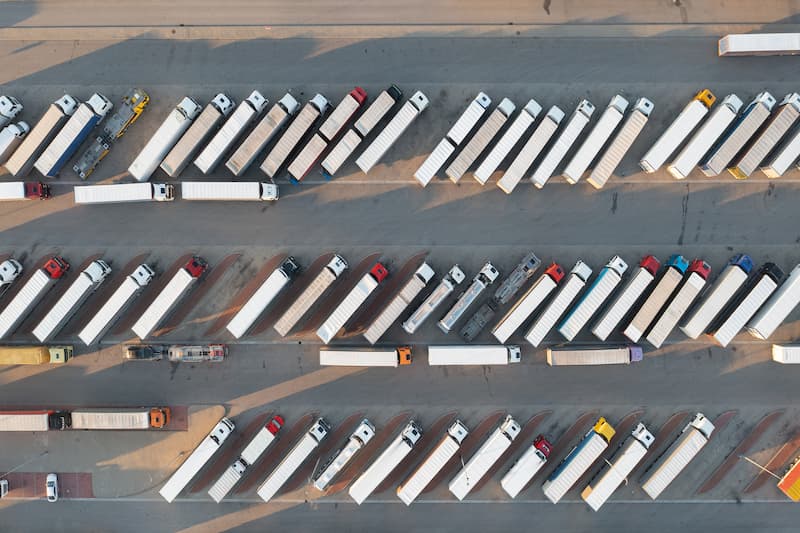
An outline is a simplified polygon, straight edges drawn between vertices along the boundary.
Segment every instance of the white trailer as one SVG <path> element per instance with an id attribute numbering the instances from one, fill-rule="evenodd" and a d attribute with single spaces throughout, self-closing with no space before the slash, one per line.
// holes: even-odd
<path id="1" fill-rule="evenodd" d="M 226 329 L 232 334 L 234 338 L 239 339 L 244 336 L 269 305 L 273 303 L 282 290 L 289 284 L 300 271 L 300 267 L 294 257 L 290 256 L 278 267 L 274 270 L 244 304 L 227 325 Z"/>
<path id="2" fill-rule="evenodd" d="M 766 341 L 800 303 L 800 265 L 797 265 L 778 289 L 747 324 L 747 330 L 752 336 Z"/>
<path id="3" fill-rule="evenodd" d="M 380 160 L 412 123 L 429 105 L 428 99 L 421 91 L 417 91 L 402 107 L 357 159 L 356 164 L 364 173 L 368 173 Z"/>
<path id="4" fill-rule="evenodd" d="M 697 259 L 692 262 L 687 272 L 684 282 L 646 335 L 646 340 L 656 348 L 660 348 L 663 343 L 704 288 L 711 271 L 711 267 L 703 261 Z"/>
<path id="5" fill-rule="evenodd" d="M 655 439 L 653 435 L 649 432 L 644 424 L 639 423 L 626 441 L 606 463 L 600 471 L 584 489 L 580 496 L 594 511 L 598 511 L 620 485 L 627 482 L 627 478 L 645 456 Z"/>
<path id="6" fill-rule="evenodd" d="M 572 116 L 530 178 L 532 183 L 540 190 L 554 173 L 557 167 L 568 153 L 573 145 L 577 140 L 583 130 L 590 120 L 595 108 L 592 103 L 584 98 L 578 105 Z"/>
<path id="7" fill-rule="evenodd" d="M 795 344 L 791 345 L 784 344 L 784 345 L 773 344 L 772 349 L 772 357 L 773 361 L 783 364 L 800 364 L 800 345 Z M 1 414 L 0 418 L 2 418 Z"/>
<path id="8" fill-rule="evenodd" d="M 275 469 L 258 488 L 257 492 L 264 502 L 269 502 L 303 463 L 327 436 L 330 430 L 330 426 L 324 418 L 319 418 L 296 444 Z"/>
<path id="9" fill-rule="evenodd" d="M 410 347 L 404 346 L 393 349 L 334 348 L 320 347 L 320 366 L 342 366 L 365 367 L 395 367 L 412 364 Z"/>
<path id="10" fill-rule="evenodd" d="M 367 299 L 370 295 L 388 275 L 388 270 L 380 263 L 376 263 L 370 271 L 366 273 L 339 304 L 324 323 L 320 326 L 316 333 L 319 338 L 327 345 Z"/>
<path id="11" fill-rule="evenodd" d="M 430 366 L 450 366 L 455 365 L 464 366 L 508 365 L 521 362 L 521 351 L 518 345 L 476 345 L 472 346 L 454 345 L 452 346 L 428 346 L 428 361 Z"/>
<path id="12" fill-rule="evenodd" d="M 710 327 L 710 335 L 721 347 L 726 347 L 756 313 L 775 290 L 783 277 L 783 271 L 773 263 L 766 263 L 759 271 L 750 286 L 739 293 L 729 306 L 722 318 Z"/>
<path id="13" fill-rule="evenodd" d="M 669 257 L 664 272 L 651 293 L 647 297 L 623 332 L 626 337 L 635 343 L 642 337 L 669 299 L 681 281 L 685 272 L 688 267 L 688 263 L 684 257 L 676 254 Z"/>
<path id="14" fill-rule="evenodd" d="M 456 149 L 476 126 L 491 103 L 490 97 L 481 91 L 467 107 L 453 125 L 445 136 L 414 174 L 415 179 L 424 187 L 429 183 Z"/>
<path id="15" fill-rule="evenodd" d="M 722 173 L 731 161 L 742 149 L 768 118 L 776 102 L 775 98 L 768 92 L 764 91 L 758 94 L 729 129 L 727 133 L 716 142 L 700 165 L 700 169 L 706 177 L 714 177 Z"/>
<path id="16" fill-rule="evenodd" d="M 71 424 L 71 428 L 77 430 L 147 430 L 158 427 L 165 427 L 169 415 L 165 415 L 165 409 L 159 408 L 143 408 L 139 409 L 84 409 L 69 411 L 69 417 Z"/>
<path id="17" fill-rule="evenodd" d="M 743 103 L 734 93 L 726 97 L 717 107 L 667 168 L 668 172 L 676 179 L 686 179 L 699 163 L 702 158 L 712 147 L 734 121 Z"/>
<path id="18" fill-rule="evenodd" d="M 551 451 L 551 444 L 541 435 L 539 435 L 501 480 L 501 486 L 511 498 L 515 498 L 525 487 L 545 464 Z"/>
<path id="19" fill-rule="evenodd" d="M 521 431 L 521 426 L 508 414 L 501 424 L 466 463 L 458 474 L 449 483 L 448 488 L 459 500 L 463 500 L 468 494 L 481 480 L 508 449 Z"/>
<path id="20" fill-rule="evenodd" d="M 403 324 L 403 330 L 412 335 L 439 306 L 454 290 L 457 285 L 464 281 L 465 275 L 458 265 L 455 264 L 437 286 Z"/>
<path id="21" fill-rule="evenodd" d="M 445 333 L 449 333 L 466 311 L 476 300 L 483 291 L 496 280 L 499 275 L 499 271 L 488 261 L 475 277 L 470 285 L 458 298 L 451 308 L 437 324 L 440 330 Z"/>
<path id="22" fill-rule="evenodd" d="M 23 106 L 16 98 L 2 94 L 0 97 L 0 129 L 6 125 L 12 120 L 23 110 Z"/>
<path id="23" fill-rule="evenodd" d="M 680 328 L 689 338 L 696 339 L 706 331 L 712 322 L 720 313 L 734 295 L 746 281 L 753 267 L 752 259 L 747 254 L 737 254 L 730 259 L 727 265 L 710 289 L 708 293 L 689 318 Z"/>
<path id="24" fill-rule="evenodd" d="M 603 365 L 614 364 L 628 364 L 639 362 L 643 359 L 643 352 L 640 346 L 612 347 L 605 346 L 595 347 L 588 346 L 572 347 L 552 347 L 547 349 L 546 361 L 548 365 L 553 366 Z"/>
<path id="25" fill-rule="evenodd" d="M 549 142 L 566 114 L 556 106 L 552 106 L 510 165 L 497 184 L 506 194 L 510 194 L 528 171 L 536 159 Z"/>
<path id="26" fill-rule="evenodd" d="M 21 431 L 28 432 L 47 431 L 50 429 L 49 420 L 51 412 L 45 411 L 41 411 L 37 412 L 33 411 L 31 412 L 0 412 L 0 432 L 14 432 Z"/>
<path id="27" fill-rule="evenodd" d="M 573 184 L 578 182 L 605 145 L 620 123 L 629 104 L 628 100 L 619 95 L 615 95 L 612 99 L 594 127 L 564 170 L 563 175 L 568 183 Z"/>
<path id="28" fill-rule="evenodd" d="M 300 106 L 296 99 L 287 92 L 266 114 L 234 152 L 226 163 L 226 167 L 237 177 L 241 176 L 249 167 L 255 159 L 282 129 L 292 116 L 296 113 Z"/>
<path id="29" fill-rule="evenodd" d="M 602 416 L 594 426 L 570 452 L 550 475 L 542 486 L 545 495 L 553 504 L 558 503 L 565 494 L 592 465 L 607 448 L 616 431 Z"/>
<path id="30" fill-rule="evenodd" d="M 235 428 L 234 423 L 227 418 L 222 418 L 212 430 L 195 449 L 158 492 L 170 504 L 219 450 Z"/>
<path id="31" fill-rule="evenodd" d="M 181 199 L 192 201 L 274 201 L 278 199 L 279 193 L 277 185 L 269 182 L 229 181 L 220 182 L 194 181 L 181 181 Z"/>
<path id="32" fill-rule="evenodd" d="M 632 111 L 625 122 L 600 158 L 587 179 L 587 182 L 597 189 L 602 188 L 610 178 L 645 126 L 654 107 L 653 103 L 649 99 L 641 97 L 637 100 Z"/>
<path id="33" fill-rule="evenodd" d="M 797 161 L 800 156 L 800 129 L 786 138 L 775 151 L 771 159 L 764 161 L 761 171 L 769 178 L 779 178 Z"/>
<path id="34" fill-rule="evenodd" d="M 70 266 L 60 257 L 54 257 L 42 269 L 38 269 L 25 283 L 14 297 L 6 306 L 0 314 L 0 339 L 9 336 L 28 315 L 55 283 L 62 277 Z"/>
<path id="35" fill-rule="evenodd" d="M 157 201 L 162 202 L 174 200 L 174 189 L 172 184 L 152 183 L 128 183 L 122 184 L 78 186 L 73 187 L 75 204 L 95 204 L 141 202 Z"/>
<path id="36" fill-rule="evenodd" d="M 400 316 L 431 280 L 436 272 L 426 263 L 423 263 L 414 274 L 370 325 L 364 333 L 364 337 L 370 344 L 374 345 L 389 328 Z"/>
<path id="37" fill-rule="evenodd" d="M 155 273 L 146 263 L 138 266 L 134 272 L 125 278 L 120 285 L 80 332 L 78 336 L 85 345 L 89 346 L 101 338 L 118 319 L 124 311 L 141 291 L 146 286 L 150 283 Z"/>
<path id="38" fill-rule="evenodd" d="M 317 120 L 325 114 L 330 106 L 328 100 L 321 94 L 316 94 L 303 108 L 280 137 L 259 168 L 270 178 L 274 178 L 291 153 Z"/>
<path id="39" fill-rule="evenodd" d="M 30 127 L 25 121 L 21 121 L 15 124 L 10 124 L 0 131 L 0 165 L 6 162 L 20 145 L 30 131 Z"/>
<path id="40" fill-rule="evenodd" d="M 498 323 L 491 332 L 500 343 L 505 343 L 510 337 L 534 312 L 546 299 L 564 277 L 564 271 L 560 265 L 553 263 L 519 300 L 515 304 Z"/>
<path id="41" fill-rule="evenodd" d="M 464 439 L 468 434 L 469 430 L 460 420 L 456 420 L 449 428 L 442 440 L 431 452 L 404 483 L 399 486 L 396 492 L 399 498 L 409 507 L 453 456 L 457 453 Z"/>
<path id="42" fill-rule="evenodd" d="M 225 117 L 229 115 L 234 106 L 233 100 L 224 93 L 218 93 L 206 106 L 196 119 L 169 152 L 160 164 L 161 169 L 173 178 L 177 177 L 195 157 L 197 153 L 208 140 Z"/>
<path id="43" fill-rule="evenodd" d="M 654 501 L 669 485 L 688 465 L 707 443 L 714 429 L 714 425 L 701 413 L 697 413 L 693 420 L 684 428 L 678 437 L 648 469 L 645 473 L 642 488 Z"/>
<path id="44" fill-rule="evenodd" d="M 275 330 L 283 337 L 287 335 L 299 321 L 348 267 L 346 261 L 340 255 L 335 255 L 330 261 L 283 314 L 274 325 Z"/>
<path id="45" fill-rule="evenodd" d="M 479 166 L 476 170 L 473 175 L 476 180 L 483 185 L 495 171 L 535 121 L 542 109 L 540 105 L 533 98 L 528 102 Z"/>
<path id="46" fill-rule="evenodd" d="M 128 172 L 139 182 L 148 181 L 170 151 L 188 129 L 196 117 L 200 114 L 201 106 L 190 97 L 184 97 L 168 115 L 128 168 Z"/>
<path id="47" fill-rule="evenodd" d="M 753 34 L 729 34 L 721 38 L 718 43 L 718 53 L 719 57 L 728 56 L 760 56 L 783 55 L 793 55 L 800 54 L 800 33 L 755 33 Z"/>
<path id="48" fill-rule="evenodd" d="M 52 339 L 75 313 L 90 295 L 95 291 L 111 272 L 111 268 L 102 260 L 95 260 L 87 266 L 50 309 L 33 330 L 33 334 L 40 342 L 44 343 Z"/>
<path id="49" fill-rule="evenodd" d="M 641 159 L 639 165 L 646 173 L 653 173 L 660 169 L 702 120 L 717 99 L 709 89 L 703 89 L 695 95 L 691 102 L 687 104 L 681 112 Z"/>
<path id="50" fill-rule="evenodd" d="M 370 466 L 360 475 L 350 487 L 348 493 L 359 506 L 367 499 L 388 476 L 392 473 L 407 456 L 422 436 L 422 430 L 412 419 L 402 431 Z"/>
<path id="51" fill-rule="evenodd" d="M 550 303 L 536 320 L 524 338 L 535 347 L 539 346 L 549 332 L 582 290 L 592 273 L 592 269 L 582 261 L 578 260 L 570 273 L 568 277 Z"/>
<path id="52" fill-rule="evenodd" d="M 356 454 L 366 446 L 371 441 L 375 434 L 375 427 L 370 423 L 368 419 L 363 419 L 357 428 L 351 435 L 344 447 L 339 450 L 321 467 L 319 472 L 314 478 L 314 487 L 320 491 L 324 491 L 335 477 L 338 474 L 343 470 Z"/>
<path id="53" fill-rule="evenodd" d="M 614 256 L 600 272 L 594 282 L 564 318 L 558 330 L 568 341 L 572 341 L 599 309 L 621 281 L 628 267 L 627 263 L 618 256 Z"/>
<path id="54" fill-rule="evenodd" d="M 773 150 L 779 143 L 784 136 L 794 125 L 800 117 L 800 93 L 790 93 L 778 104 L 778 108 L 758 135 L 732 165 L 728 170 L 736 179 L 746 179 L 759 167 L 761 163 Z"/>

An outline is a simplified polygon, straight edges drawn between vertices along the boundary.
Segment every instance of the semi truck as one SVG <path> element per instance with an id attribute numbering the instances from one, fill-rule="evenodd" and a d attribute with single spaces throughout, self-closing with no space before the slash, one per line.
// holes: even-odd
<path id="1" fill-rule="evenodd" d="M 445 173 L 453 183 L 457 183 L 486 149 L 503 127 L 517 107 L 510 99 L 504 98 L 497 107 L 482 124 L 446 169 Z"/>
<path id="2" fill-rule="evenodd" d="M 13 258 L 9 258 L 0 263 L 0 295 L 4 294 L 19 277 L 24 270 L 20 262 Z"/>
<path id="3" fill-rule="evenodd" d="M 800 364 L 800 345 L 795 344 L 793 345 L 782 344 L 784 345 L 773 344 L 772 349 L 772 360 L 782 364 Z"/>
<path id="4" fill-rule="evenodd" d="M 712 269 L 706 262 L 699 259 L 694 259 L 689 267 L 683 283 L 674 296 L 646 335 L 646 340 L 656 348 L 660 348 L 663 343 L 693 303 L 705 286 Z"/>
<path id="5" fill-rule="evenodd" d="M 409 334 L 413 334 L 454 290 L 456 286 L 460 285 L 466 277 L 460 267 L 456 264 L 451 268 L 447 274 L 407 320 L 403 322 L 403 329 Z"/>
<path id="6" fill-rule="evenodd" d="M 277 184 L 267 182 L 263 183 L 246 181 L 226 181 L 220 182 L 196 181 L 181 181 L 181 199 L 192 201 L 276 201 L 280 196 Z"/>
<path id="7" fill-rule="evenodd" d="M 377 488 L 400 464 L 408 455 L 422 436 L 422 428 L 412 419 L 400 433 L 377 458 L 355 481 L 350 487 L 348 491 L 352 499 L 360 506 Z"/>
<path id="8" fill-rule="evenodd" d="M 319 328 L 315 334 L 326 344 L 330 342 L 367 299 L 389 274 L 385 266 L 378 262 L 358 282 Z"/>
<path id="9" fill-rule="evenodd" d="M 196 256 L 187 262 L 185 266 L 179 269 L 146 309 L 133 326 L 132 329 L 140 339 L 146 339 L 169 314 L 208 268 L 208 264 L 203 258 Z"/>
<path id="10" fill-rule="evenodd" d="M 728 56 L 759 56 L 782 55 L 795 55 L 800 53 L 800 39 L 796 33 L 754 33 L 752 34 L 729 34 L 721 38 L 718 43 L 718 53 L 719 57 Z"/>
<path id="11" fill-rule="evenodd" d="M 44 343 L 52 339 L 63 327 L 93 292 L 98 288 L 111 272 L 109 265 L 104 261 L 100 259 L 91 262 L 78 276 L 75 280 L 50 309 L 33 330 L 33 334 L 40 342 Z"/>
<path id="12" fill-rule="evenodd" d="M 752 259 L 747 254 L 737 254 L 730 259 L 726 267 L 688 319 L 680 328 L 689 338 L 696 339 L 706 331 L 712 322 L 720 313 L 734 295 L 746 281 L 753 267 Z"/>
<path id="13" fill-rule="evenodd" d="M 595 106 L 585 98 L 578 105 L 572 116 L 532 175 L 530 180 L 537 188 L 541 189 L 555 172 L 557 167 L 566 156 L 590 120 L 595 110 Z"/>
<path id="14" fill-rule="evenodd" d="M 467 462 L 456 476 L 449 483 L 448 488 L 459 500 L 463 500 L 488 472 L 508 449 L 521 431 L 521 426 L 509 414 L 504 420 Z"/>
<path id="15" fill-rule="evenodd" d="M 448 462 L 458 452 L 463 441 L 469 433 L 468 429 L 460 420 L 456 420 L 448 429 L 444 437 L 426 458 L 404 482 L 398 487 L 396 492 L 399 498 L 409 507 L 416 499 Z"/>
<path id="16" fill-rule="evenodd" d="M 380 349 L 336 348 L 320 347 L 320 366 L 326 366 L 384 367 L 396 367 L 412 364 L 412 352 L 410 347 L 402 346 L 395 349 L 384 348 Z"/>
<path id="17" fill-rule="evenodd" d="M 327 421 L 320 417 L 295 445 L 292 449 L 259 487 L 257 492 L 264 502 L 269 502 L 296 471 L 327 436 L 331 429 Z"/>
<path id="18" fill-rule="evenodd" d="M 364 139 L 397 102 L 402 98 L 402 93 L 396 85 L 392 85 L 380 93 L 377 97 L 355 122 L 353 127 L 346 132 L 322 162 L 323 174 L 330 178 L 334 175 L 360 144 Z"/>
<path id="19" fill-rule="evenodd" d="M 783 271 L 773 263 L 765 263 L 747 286 L 737 293 L 725 309 L 709 328 L 709 333 L 713 340 L 725 348 L 756 313 L 776 289 L 784 276 Z"/>
<path id="20" fill-rule="evenodd" d="M 515 498 L 530 482 L 547 461 L 552 449 L 551 443 L 542 435 L 538 435 L 533 442 L 505 475 L 501 480 L 501 486 L 511 498 Z"/>
<path id="21" fill-rule="evenodd" d="M 53 256 L 27 280 L 20 290 L 3 310 L 0 314 L 0 338 L 5 338 L 11 335 L 19 325 L 57 281 L 63 277 L 69 268 L 69 264 L 60 256 Z"/>
<path id="22" fill-rule="evenodd" d="M 797 265 L 777 290 L 747 324 L 747 330 L 752 336 L 766 341 L 800 303 L 800 265 Z"/>
<path id="23" fill-rule="evenodd" d="M 219 125 L 230 113 L 234 106 L 233 100 L 227 95 L 219 92 L 204 108 L 173 147 L 169 151 L 166 156 L 160 164 L 160 168 L 170 177 L 175 178 L 193 161 L 199 151 L 217 129 Z"/>
<path id="24" fill-rule="evenodd" d="M 647 123 L 655 105 L 648 99 L 643 97 L 637 100 L 633 109 L 615 137 L 610 143 L 592 170 L 587 180 L 589 184 L 600 190 L 608 181 Z"/>
<path id="25" fill-rule="evenodd" d="M 581 497 L 594 511 L 598 511 L 620 485 L 627 482 L 627 478 L 648 452 L 655 439 L 643 423 L 639 423 L 626 441 L 615 453 L 584 489 L 581 493 Z"/>
<path id="26" fill-rule="evenodd" d="M 728 130 L 715 144 L 709 151 L 700 165 L 700 169 L 706 177 L 715 177 L 724 171 L 728 165 L 759 129 L 769 116 L 776 102 L 775 98 L 768 92 L 764 91 L 758 94 Z"/>
<path id="27" fill-rule="evenodd" d="M 6 125 L 18 115 L 23 109 L 22 104 L 15 98 L 11 96 L 3 95 L 0 98 L 0 129 Z"/>
<path id="28" fill-rule="evenodd" d="M 283 133 L 260 166 L 261 171 L 272 179 L 276 176 L 281 167 L 288 159 L 294 149 L 319 118 L 325 114 L 330 106 L 328 100 L 321 94 L 316 94 L 303 108 Z"/>
<path id="29" fill-rule="evenodd" d="M 142 202 L 166 202 L 174 200 L 174 189 L 172 184 L 156 183 L 127 183 L 121 184 L 78 186 L 73 187 L 75 204 L 96 204 Z"/>
<path id="30" fill-rule="evenodd" d="M 38 158 L 33 166 L 43 175 L 52 178 L 57 177 L 62 168 L 75 153 L 96 125 L 100 123 L 113 106 L 111 102 L 104 96 L 95 92 L 88 101 L 81 103 Z"/>
<path id="31" fill-rule="evenodd" d="M 488 261 L 475 277 L 470 285 L 458 298 L 451 308 L 437 324 L 440 330 L 448 334 L 466 311 L 477 299 L 484 290 L 496 280 L 499 275 L 499 271 Z"/>
<path id="32" fill-rule="evenodd" d="M 201 111 L 201 107 L 196 101 L 189 97 L 184 97 L 167 116 L 128 168 L 128 171 L 134 179 L 140 182 L 148 181 L 170 151 L 189 128 Z"/>
<path id="33" fill-rule="evenodd" d="M 167 407 L 151 407 L 153 408 L 130 409 L 82 409 L 69 411 L 66 415 L 69 421 L 67 426 L 75 430 L 138 430 L 161 429 L 167 427 L 171 419 L 171 410 Z"/>
<path id="34" fill-rule="evenodd" d="M 640 160 L 640 166 L 646 173 L 653 173 L 660 169 L 671 156 L 704 118 L 716 100 L 716 96 L 708 89 L 703 89 L 695 95 L 693 99 L 685 106 L 681 112 Z"/>
<path id="35" fill-rule="evenodd" d="M 698 164 L 703 156 L 708 153 L 712 146 L 723 134 L 734 121 L 743 103 L 734 93 L 727 96 L 717 107 L 667 168 L 668 172 L 676 179 L 686 179 Z"/>
<path id="36" fill-rule="evenodd" d="M 51 429 L 63 429 L 58 425 L 60 421 L 57 416 L 53 411 L 41 410 L 43 411 L 8 411 L 0 412 L 0 432 L 36 432 L 47 431 Z"/>
<path id="37" fill-rule="evenodd" d="M 233 422 L 227 418 L 223 417 L 202 441 L 162 487 L 159 493 L 168 503 L 172 502 L 188 484 L 219 450 L 234 430 L 235 426 Z"/>
<path id="38" fill-rule="evenodd" d="M 542 110 L 541 106 L 532 98 L 520 112 L 473 174 L 473 177 L 480 183 L 484 185 L 534 122 Z"/>
<path id="39" fill-rule="evenodd" d="M 727 170 L 737 179 L 746 179 L 754 172 L 779 143 L 784 136 L 795 124 L 800 116 L 800 93 L 790 93 L 778 104 L 778 108 L 772 115 L 768 123 L 763 128 L 757 136 Z"/>
<path id="40" fill-rule="evenodd" d="M 648 469 L 643 476 L 642 488 L 646 494 L 655 500 L 669 485 L 689 464 L 697 455 L 707 443 L 715 429 L 713 424 L 701 413 L 697 413 L 692 421 L 685 427 L 677 438 Z"/>
<path id="41" fill-rule="evenodd" d="M 258 116 L 268 104 L 268 100 L 258 91 L 254 90 L 246 99 L 242 101 L 208 143 L 194 161 L 194 165 L 204 174 L 212 172 L 226 153 L 238 140 L 245 130 Z"/>
<path id="42" fill-rule="evenodd" d="M 21 121 L 15 124 L 10 124 L 0 131 L 0 165 L 4 164 L 11 156 L 20 145 L 30 130 L 30 126 L 25 121 Z"/>
<path id="43" fill-rule="evenodd" d="M 566 493 L 592 465 L 608 447 L 611 440 L 617 431 L 601 416 L 591 430 L 587 432 L 581 441 L 575 446 L 550 475 L 542 486 L 544 494 L 553 504 L 558 503 Z"/>
<path id="44" fill-rule="evenodd" d="M 414 174 L 414 178 L 424 187 L 430 182 L 453 153 L 475 127 L 491 104 L 491 98 L 481 91 L 470 103 L 453 125 L 445 136 L 437 145 Z"/>
<path id="45" fill-rule="evenodd" d="M 278 102 L 274 104 L 262 119 L 233 153 L 227 161 L 226 166 L 235 176 L 239 177 L 248 169 L 255 159 L 278 134 L 295 114 L 301 105 L 291 94 L 286 93 Z"/>
<path id="46" fill-rule="evenodd" d="M 243 337 L 262 314 L 275 300 L 280 293 L 299 273 L 301 268 L 294 257 L 288 256 L 266 279 L 244 304 L 227 325 L 226 329 L 237 339 Z"/>
<path id="47" fill-rule="evenodd" d="M 345 97 L 322 124 L 319 129 L 294 159 L 288 167 L 289 174 L 298 181 L 303 179 L 320 158 L 323 152 L 367 100 L 367 93 L 360 87 L 356 87 Z"/>
<path id="48" fill-rule="evenodd" d="M 104 123 L 102 133 L 94 139 L 90 145 L 84 152 L 73 167 L 73 171 L 82 179 L 87 179 L 102 159 L 106 157 L 112 147 L 126 132 L 129 127 L 140 117 L 150 100 L 149 96 L 143 89 L 135 88 L 128 91 L 123 97 L 119 106 L 114 114 Z"/>
<path id="49" fill-rule="evenodd" d="M 653 290 L 647 297 L 623 332 L 624 335 L 634 343 L 638 342 L 648 329 L 680 283 L 689 265 L 687 260 L 682 255 L 674 254 L 668 258 L 665 269 Z"/>
<path id="50" fill-rule="evenodd" d="M 52 346 L 48 347 L 40 346 L 0 346 L 0 365 L 31 365 L 54 364 L 62 364 L 67 362 L 72 358 L 73 352 L 73 346 Z"/>
<path id="51" fill-rule="evenodd" d="M 497 186 L 507 194 L 511 193 L 531 167 L 536 159 L 547 146 L 565 116 L 565 112 L 556 106 L 552 106 L 543 119 L 523 146 L 506 171 L 498 181 Z"/>
<path id="52" fill-rule="evenodd" d="M 563 267 L 553 262 L 542 275 L 505 315 L 491 332 L 499 342 L 505 343 L 510 337 L 547 298 L 564 277 Z"/>
<path id="53" fill-rule="evenodd" d="M 620 364 L 629 364 L 639 362 L 643 359 L 643 352 L 641 347 L 634 345 L 621 347 L 605 346 L 573 346 L 551 347 L 547 349 L 546 361 L 549 366 L 556 366 L 597 365 Z"/>
<path id="54" fill-rule="evenodd" d="M 60 130 L 60 129 L 74 113 L 78 106 L 78 102 L 70 94 L 65 94 L 50 105 L 43 115 L 4 165 L 10 174 L 16 177 L 26 177 L 34 167 L 34 163 Z"/>
<path id="55" fill-rule="evenodd" d="M 600 272 L 598 276 L 589 288 L 562 320 L 558 330 L 565 339 L 572 341 L 599 309 L 621 281 L 628 267 L 627 263 L 618 256 L 614 256 Z"/>
<path id="56" fill-rule="evenodd" d="M 208 491 L 209 496 L 217 503 L 221 502 L 244 476 L 250 466 L 254 465 L 269 447 L 278 438 L 278 434 L 284 423 L 284 418 L 277 414 L 258 431 L 243 450 L 237 460 L 226 469 Z"/>
<path id="57" fill-rule="evenodd" d="M 472 346 L 454 345 L 452 346 L 428 346 L 428 361 L 430 366 L 473 365 L 481 366 L 492 365 L 507 365 L 521 362 L 521 351 L 518 345 L 478 345 Z"/>
<path id="58" fill-rule="evenodd" d="M 426 263 L 423 263 L 413 275 L 371 324 L 364 333 L 364 338 L 373 346 L 389 328 L 400 316 L 432 279 L 435 273 L 433 269 Z"/>
<path id="59" fill-rule="evenodd" d="M 334 283 L 348 267 L 347 263 L 344 258 L 337 254 L 328 263 L 283 314 L 274 325 L 275 330 L 284 338 L 300 320 Z"/>
<path id="60" fill-rule="evenodd" d="M 617 94 L 611 100 L 596 124 L 564 170 L 563 175 L 568 183 L 573 184 L 578 182 L 605 145 L 620 123 L 629 104 L 628 100 Z"/>
<path id="61" fill-rule="evenodd" d="M 125 310 L 141 292 L 143 288 L 151 282 L 155 274 L 151 267 L 146 264 L 141 264 L 129 275 L 123 281 L 81 331 L 78 336 L 85 345 L 89 346 L 101 338 L 118 319 Z"/>
<path id="62" fill-rule="evenodd" d="M 328 461 L 324 463 L 313 479 L 315 488 L 320 491 L 324 491 L 329 486 L 331 482 L 347 465 L 360 450 L 361 450 L 371 441 L 375 434 L 375 428 L 368 419 L 363 419 L 357 428 L 351 435 L 344 447 L 335 452 Z"/>
<path id="63" fill-rule="evenodd" d="M 583 289 L 592 273 L 592 269 L 582 260 L 578 260 L 569 275 L 567 280 L 561 286 L 558 292 L 542 313 L 536 320 L 526 334 L 525 339 L 535 347 L 539 346 L 545 337 Z"/>
<path id="64" fill-rule="evenodd" d="M 40 200 L 49 199 L 51 195 L 50 186 L 40 182 L 25 182 L 19 181 L 17 182 L 8 182 L 0 183 L 0 201 L 25 200 L 32 200 L 36 199 Z"/>
<path id="65" fill-rule="evenodd" d="M 369 172 L 424 110 L 429 106 L 428 98 L 420 91 L 416 91 L 412 96 L 400 109 L 356 160 L 357 166 L 365 173 Z"/>

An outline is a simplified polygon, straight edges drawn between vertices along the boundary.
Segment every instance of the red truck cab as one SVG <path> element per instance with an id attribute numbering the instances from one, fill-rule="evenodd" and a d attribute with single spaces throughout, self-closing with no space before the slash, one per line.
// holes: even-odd
<path id="1" fill-rule="evenodd" d="M 644 257 L 639 264 L 639 267 L 647 270 L 651 275 L 655 276 L 658 271 L 660 267 L 660 262 L 654 255 L 649 255 Z"/>
<path id="2" fill-rule="evenodd" d="M 43 269 L 51 279 L 60 279 L 69 270 L 70 266 L 61 256 L 55 256 L 46 262 Z"/>
<path id="3" fill-rule="evenodd" d="M 691 262 L 688 271 L 690 273 L 694 272 L 701 276 L 705 280 L 707 280 L 711 272 L 711 268 L 709 264 L 704 261 L 700 259 L 696 259 Z"/>
<path id="4" fill-rule="evenodd" d="M 361 87 L 357 86 L 349 93 L 351 97 L 353 97 L 359 104 L 363 104 L 367 98 L 367 94 L 365 90 Z"/>
<path id="5" fill-rule="evenodd" d="M 553 262 L 546 270 L 543 274 L 550 276 L 557 285 L 564 278 L 565 273 L 562 267 L 558 263 Z"/>
<path id="6" fill-rule="evenodd" d="M 269 432 L 276 436 L 282 427 L 284 423 L 283 417 L 277 414 L 271 421 L 267 423 L 265 427 L 267 428 Z"/>
<path id="7" fill-rule="evenodd" d="M 194 256 L 184 267 L 184 268 L 192 277 L 197 278 L 201 277 L 208 267 L 208 263 L 202 258 L 198 256 Z"/>
<path id="8" fill-rule="evenodd" d="M 375 280 L 380 283 L 387 277 L 389 273 L 387 268 L 381 263 L 376 263 L 369 272 Z"/>
<path id="9" fill-rule="evenodd" d="M 50 186 L 40 182 L 25 182 L 24 185 L 25 197 L 28 199 L 41 199 L 39 200 L 49 199 L 51 196 Z"/>
<path id="10" fill-rule="evenodd" d="M 550 454 L 552 449 L 552 445 L 544 436 L 540 434 L 533 440 L 533 445 L 537 450 L 541 451 L 543 455 L 547 458 Z"/>

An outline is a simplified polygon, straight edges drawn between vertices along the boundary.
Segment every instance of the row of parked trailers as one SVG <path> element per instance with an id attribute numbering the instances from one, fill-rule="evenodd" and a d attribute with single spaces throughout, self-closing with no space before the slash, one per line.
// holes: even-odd
<path id="1" fill-rule="evenodd" d="M 637 424 L 630 435 L 621 442 L 614 427 L 602 416 L 546 478 L 542 486 L 543 493 L 552 503 L 558 503 L 589 471 L 595 474 L 581 490 L 581 498 L 596 512 L 629 477 L 645 458 L 656 439 L 643 423 Z M 714 424 L 698 412 L 666 448 L 648 466 L 641 478 L 641 488 L 654 501 L 687 468 L 708 442 L 714 430 Z M 507 453 L 523 428 L 511 415 L 507 415 L 470 457 L 461 457 L 461 469 L 448 483 L 448 490 L 459 500 L 465 499 L 494 469 L 501 468 L 509 458 Z M 422 440 L 423 428 L 412 419 L 354 479 L 348 489 L 349 496 L 360 506 L 402 465 L 411 466 L 407 458 Z M 397 497 L 410 506 L 459 453 L 470 431 L 461 420 L 455 420 L 444 434 L 417 463 L 416 467 L 396 488 Z M 323 418 L 319 418 L 298 439 L 257 489 L 258 496 L 267 503 L 274 498 L 331 433 L 331 425 Z M 207 493 L 218 503 L 226 497 L 279 436 L 284 419 L 276 416 L 257 431 L 236 460 L 212 485 Z M 219 450 L 235 429 L 233 422 L 224 417 L 159 491 L 171 503 Z M 379 431 L 369 420 L 363 419 L 346 441 L 325 462 L 318 462 L 311 480 L 317 491 L 324 492 L 352 460 L 365 449 Z M 539 435 L 515 457 L 511 466 L 504 471 L 499 483 L 508 496 L 515 498 L 527 487 L 546 463 L 552 452 L 552 446 L 545 436 Z"/>

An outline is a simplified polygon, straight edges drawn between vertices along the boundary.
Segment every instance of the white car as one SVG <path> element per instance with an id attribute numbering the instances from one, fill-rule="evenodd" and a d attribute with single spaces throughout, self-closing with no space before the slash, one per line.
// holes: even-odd
<path id="1" fill-rule="evenodd" d="M 54 473 L 49 473 L 46 478 L 46 493 L 48 502 L 56 502 L 58 499 L 58 484 L 57 475 Z"/>

